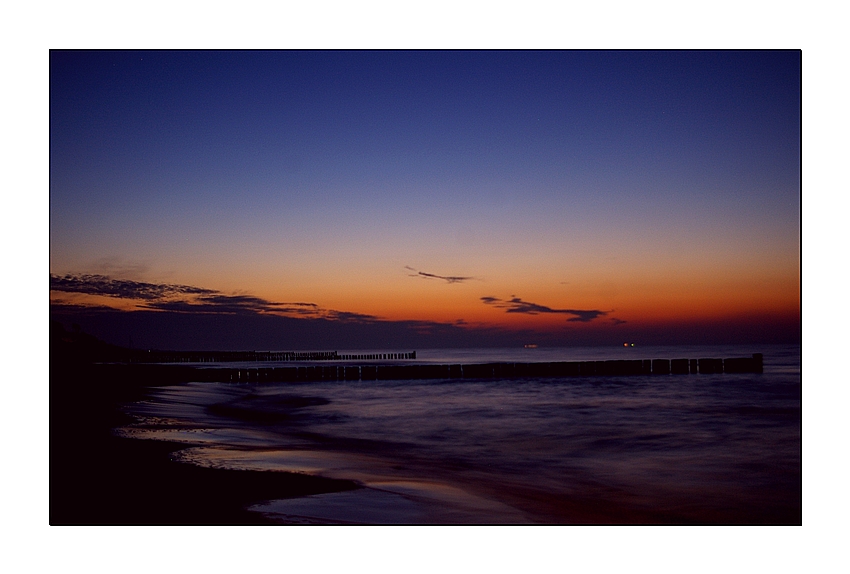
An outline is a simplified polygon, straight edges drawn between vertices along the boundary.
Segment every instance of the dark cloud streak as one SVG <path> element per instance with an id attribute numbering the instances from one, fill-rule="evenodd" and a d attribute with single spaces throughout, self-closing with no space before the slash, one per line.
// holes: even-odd
<path id="1" fill-rule="evenodd" d="M 506 309 L 506 313 L 520 313 L 533 315 L 540 314 L 569 314 L 575 316 L 566 320 L 569 322 L 590 322 L 602 316 L 605 316 L 610 312 L 598 310 L 555 309 L 542 305 L 525 301 L 517 297 L 513 297 L 509 300 L 503 300 L 496 297 L 486 296 L 479 299 L 486 304 L 499 308 Z"/>
<path id="2" fill-rule="evenodd" d="M 249 295 L 228 295 L 215 290 L 176 284 L 160 284 L 114 279 L 107 276 L 90 274 L 60 276 L 50 275 L 50 291 L 106 296 L 120 299 L 141 301 L 138 308 L 147 310 L 189 314 L 220 315 L 281 315 L 308 318 L 321 318 L 342 322 L 361 322 L 372 321 L 376 318 L 369 315 L 324 309 L 314 303 L 296 302 L 275 302 Z"/>
<path id="3" fill-rule="evenodd" d="M 443 280 L 450 284 L 453 283 L 460 283 L 471 280 L 475 280 L 475 277 L 457 276 L 445 276 L 419 271 L 409 266 L 405 266 L 404 268 L 415 273 L 410 277 L 420 277 L 426 279 L 438 279 Z"/>
<path id="4" fill-rule="evenodd" d="M 50 289 L 56 291 L 81 293 L 129 299 L 156 300 L 171 296 L 182 295 L 213 294 L 217 291 L 190 286 L 174 284 L 157 284 L 125 280 L 116 280 L 107 276 L 90 274 L 82 275 L 66 275 L 61 277 L 51 274 L 50 279 Z"/>

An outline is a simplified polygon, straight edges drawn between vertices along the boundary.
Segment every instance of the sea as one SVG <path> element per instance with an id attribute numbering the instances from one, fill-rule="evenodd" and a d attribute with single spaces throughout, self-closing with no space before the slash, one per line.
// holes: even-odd
<path id="1" fill-rule="evenodd" d="M 730 358 L 764 354 L 763 374 L 708 374 L 563 378 L 465 379 L 211 383 L 197 382 L 152 388 L 146 399 L 124 407 L 136 422 L 115 431 L 123 437 L 176 441 L 186 447 L 173 454 L 176 462 L 218 468 L 284 471 L 357 481 L 363 488 L 342 492 L 264 501 L 249 508 L 280 524 L 801 524 L 801 345 L 722 346 L 453 349 L 417 349 L 416 359 L 399 362 L 452 364 L 674 358 Z M 357 354 L 408 352 L 414 349 L 337 350 Z"/>

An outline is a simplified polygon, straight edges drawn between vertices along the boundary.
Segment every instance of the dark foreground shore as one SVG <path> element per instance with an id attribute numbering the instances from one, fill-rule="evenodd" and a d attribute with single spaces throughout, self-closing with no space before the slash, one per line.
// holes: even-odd
<path id="1" fill-rule="evenodd" d="M 113 437 L 112 429 L 132 421 L 120 411 L 120 405 L 143 397 L 151 386 L 170 383 L 153 371 L 131 369 L 117 365 L 97 365 L 62 353 L 51 348 L 50 381 L 50 440 L 49 463 L 50 482 L 49 519 L 51 525 L 258 525 L 270 523 L 261 514 L 247 511 L 246 507 L 266 500 L 356 489 L 357 483 L 283 472 L 241 471 L 203 468 L 170 460 L 170 454 L 184 447 L 174 443 Z"/>

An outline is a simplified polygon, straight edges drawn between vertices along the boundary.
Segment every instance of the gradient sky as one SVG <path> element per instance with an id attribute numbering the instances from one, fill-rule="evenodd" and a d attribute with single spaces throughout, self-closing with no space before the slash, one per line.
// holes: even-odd
<path id="1" fill-rule="evenodd" d="M 436 347 L 484 340 L 457 336 L 486 333 L 494 344 L 524 340 L 549 344 L 613 344 L 628 340 L 671 343 L 800 341 L 800 210 L 801 56 L 799 51 L 648 52 L 644 51 L 322 52 L 114 52 L 50 52 L 50 247 L 51 305 L 57 316 L 70 317 L 84 305 L 121 308 L 123 318 L 156 316 L 158 332 L 191 316 L 241 318 L 239 330 L 277 316 L 292 319 L 263 329 L 288 331 L 278 339 L 219 339 L 206 346 L 291 345 L 309 322 L 353 337 L 326 341 L 353 347 L 388 346 L 399 341 L 398 328 L 432 336 L 409 342 Z M 120 329 L 93 322 L 82 326 L 122 344 L 130 330 L 146 345 L 169 344 L 125 322 Z"/>

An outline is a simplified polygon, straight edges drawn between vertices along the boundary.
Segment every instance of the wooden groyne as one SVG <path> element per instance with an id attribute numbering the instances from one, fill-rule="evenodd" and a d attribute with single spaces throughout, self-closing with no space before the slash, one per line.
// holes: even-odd
<path id="1" fill-rule="evenodd" d="M 139 363 L 215 363 L 238 362 L 304 362 L 390 360 L 416 360 L 416 351 L 408 352 L 361 354 L 340 354 L 336 351 L 288 351 L 280 352 L 258 351 L 227 351 L 221 352 L 191 351 L 187 352 L 177 351 L 155 351 L 138 352 L 131 357 L 130 362 Z"/>
<path id="2" fill-rule="evenodd" d="M 270 382 L 347 381 L 435 379 L 484 379 L 488 378 L 513 379 L 534 377 L 545 378 L 593 377 L 598 376 L 656 376 L 763 372 L 763 355 L 759 353 L 743 358 L 727 358 L 620 360 L 524 363 L 449 364 L 368 364 L 326 365 L 244 368 L 192 368 L 193 380 L 207 382 Z"/>

